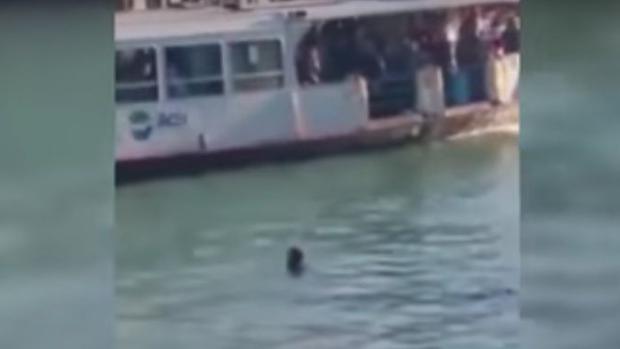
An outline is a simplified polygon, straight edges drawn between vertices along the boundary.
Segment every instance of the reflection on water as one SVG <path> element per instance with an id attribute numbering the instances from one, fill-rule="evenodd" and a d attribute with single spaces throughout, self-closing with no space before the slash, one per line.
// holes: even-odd
<path id="1" fill-rule="evenodd" d="M 305 163 L 208 174 L 201 178 L 174 180 L 121 188 L 117 194 L 118 244 L 117 286 L 120 348 L 382 348 L 518 348 L 518 150 L 514 137 L 467 139 L 429 147 L 410 147 L 387 152 L 335 158 Z M 290 279 L 285 271 L 285 252 L 292 243 L 304 247 L 309 269 L 301 279 Z"/>

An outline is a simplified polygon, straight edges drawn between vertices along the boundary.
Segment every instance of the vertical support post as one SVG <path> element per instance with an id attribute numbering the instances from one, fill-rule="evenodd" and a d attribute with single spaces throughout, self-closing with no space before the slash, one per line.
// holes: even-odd
<path id="1" fill-rule="evenodd" d="M 417 101 L 416 109 L 424 115 L 443 115 L 445 112 L 445 100 L 443 75 L 440 67 L 433 65 L 427 65 L 418 70 L 415 74 Z"/>
<path id="2" fill-rule="evenodd" d="M 166 70 L 167 65 L 165 56 L 164 47 L 160 45 L 155 46 L 156 58 L 157 79 L 158 89 L 158 101 L 160 105 L 166 102 L 168 98 L 167 79 L 167 68 Z"/>
<path id="3" fill-rule="evenodd" d="M 352 78 L 352 84 L 354 88 L 354 94 L 361 97 L 361 102 L 363 107 L 363 111 L 365 118 L 364 122 L 370 121 L 370 99 L 367 79 L 360 75 L 354 75 Z"/>
<path id="4" fill-rule="evenodd" d="M 133 9 L 136 10 L 146 10 L 147 8 L 147 4 L 146 0 L 134 0 Z"/>

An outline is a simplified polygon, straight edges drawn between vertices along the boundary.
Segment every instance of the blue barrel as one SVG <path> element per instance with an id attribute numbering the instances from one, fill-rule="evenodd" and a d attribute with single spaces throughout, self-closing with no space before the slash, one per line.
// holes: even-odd
<path id="1" fill-rule="evenodd" d="M 469 86 L 471 94 L 470 102 L 478 102 L 483 101 L 487 99 L 486 87 L 485 74 L 485 65 L 481 63 L 481 64 L 472 65 L 466 68 L 469 82 Z"/>
<path id="2" fill-rule="evenodd" d="M 466 70 L 460 70 L 452 69 L 444 72 L 444 89 L 447 105 L 452 106 L 466 104 L 470 101 L 470 93 L 471 95 L 468 73 Z"/>

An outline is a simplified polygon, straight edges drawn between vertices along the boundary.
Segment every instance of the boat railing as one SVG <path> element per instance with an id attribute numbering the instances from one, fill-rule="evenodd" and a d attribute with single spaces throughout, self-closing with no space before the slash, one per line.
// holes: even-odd
<path id="1" fill-rule="evenodd" d="M 415 98 L 416 84 L 415 80 L 407 75 L 396 75 L 386 76 L 375 79 L 370 79 L 368 83 L 369 97 L 370 116 L 374 118 L 379 118 L 385 116 L 401 114 L 408 110 L 414 111 L 415 105 Z"/>

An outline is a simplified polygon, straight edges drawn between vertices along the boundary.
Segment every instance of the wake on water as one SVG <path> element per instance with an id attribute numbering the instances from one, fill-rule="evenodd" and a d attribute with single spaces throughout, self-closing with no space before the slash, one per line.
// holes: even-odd
<path id="1" fill-rule="evenodd" d="M 517 137 L 520 132 L 520 127 L 519 123 L 510 124 L 494 125 L 482 128 L 464 132 L 451 136 L 446 139 L 449 141 L 458 140 L 467 138 L 483 136 L 484 135 L 502 135 L 513 136 Z"/>

